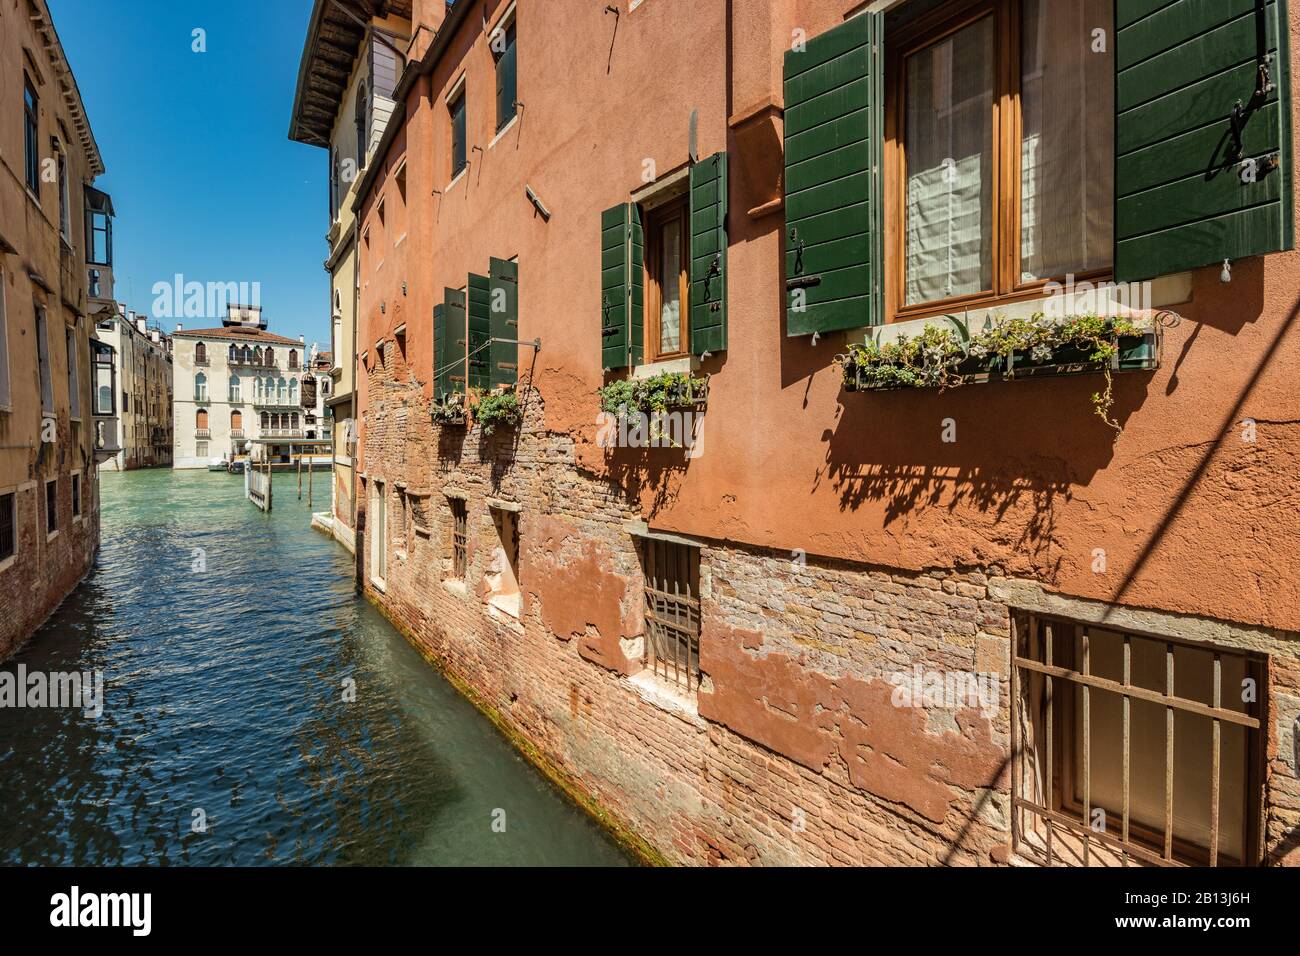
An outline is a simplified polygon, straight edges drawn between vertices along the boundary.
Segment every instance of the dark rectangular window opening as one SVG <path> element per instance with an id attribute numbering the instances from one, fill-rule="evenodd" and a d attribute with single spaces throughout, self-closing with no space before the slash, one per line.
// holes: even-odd
<path id="1" fill-rule="evenodd" d="M 15 556 L 17 543 L 16 536 L 16 493 L 7 493 L 0 496 L 0 562 Z"/>
<path id="2" fill-rule="evenodd" d="M 465 500 L 458 498 L 448 498 L 453 520 L 452 551 L 452 577 L 464 581 L 467 571 L 468 541 L 467 512 L 467 506 Z"/>
<path id="3" fill-rule="evenodd" d="M 1264 765 L 1262 718 L 1265 713 L 1266 659 L 1260 655 L 1023 613 L 1013 614 L 1012 720 L 1013 842 L 1017 851 L 1044 865 L 1089 866 L 1253 865 L 1260 861 L 1259 821 Z"/>
<path id="4" fill-rule="evenodd" d="M 24 98 L 25 172 L 27 187 L 39 197 L 40 191 L 39 130 L 39 99 L 28 75 L 24 71 Z"/>
<path id="5" fill-rule="evenodd" d="M 81 500 L 81 475 L 75 473 L 71 478 L 72 506 L 72 513 L 73 517 L 79 517 L 82 515 Z"/>
<path id="6" fill-rule="evenodd" d="M 700 549 L 689 545 L 642 537 L 639 545 L 644 577 L 645 615 L 645 660 L 656 675 L 689 692 L 698 687 L 700 678 L 699 657 L 700 613 L 699 589 L 700 573 Z"/>
<path id="7" fill-rule="evenodd" d="M 452 177 L 454 178 L 464 170 L 467 164 L 466 127 L 466 92 L 462 89 L 450 103 L 449 108 L 451 127 L 451 141 Z"/>
<path id="8" fill-rule="evenodd" d="M 490 42 L 496 65 L 497 121 L 495 131 L 499 132 L 516 116 L 517 82 L 516 36 L 516 25 L 513 19 L 505 28 L 498 28 L 493 34 Z"/>
<path id="9" fill-rule="evenodd" d="M 57 487 L 57 478 L 46 483 L 45 487 L 46 507 L 46 516 L 47 534 L 52 534 L 58 530 Z"/>

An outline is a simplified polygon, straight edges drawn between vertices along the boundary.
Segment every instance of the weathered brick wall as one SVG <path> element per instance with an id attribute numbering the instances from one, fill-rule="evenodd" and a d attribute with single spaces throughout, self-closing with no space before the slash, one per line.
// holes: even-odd
<path id="1" fill-rule="evenodd" d="M 547 433 L 537 393 L 525 392 L 526 421 L 520 429 L 485 438 L 477 427 L 435 426 L 391 343 L 371 377 L 365 432 L 368 468 L 360 505 L 368 506 L 376 478 L 388 486 L 388 570 L 383 593 L 367 582 L 367 592 L 418 645 L 468 685 L 518 733 L 604 807 L 673 861 L 702 864 L 987 864 L 1006 860 L 1009 835 L 1009 611 L 987 591 L 992 569 L 914 574 L 764 551 L 726 542 L 705 542 L 701 560 L 703 685 L 694 706 L 656 688 L 639 661 L 642 603 L 640 562 L 627 523 L 638 518 L 617 486 L 578 470 L 571 438 Z M 1272 669 L 1272 716 L 1269 846 L 1282 848 L 1297 824 L 1297 790 L 1288 725 L 1300 711 L 1294 662 Z M 996 675 L 997 703 L 990 717 L 975 707 L 940 710 L 893 706 L 891 676 L 915 667 Z M 487 606 L 481 582 L 497 540 L 488 498 L 520 505 L 520 621 Z M 469 519 L 469 557 L 465 583 L 450 581 L 452 520 L 446 494 L 466 497 Z"/>
<path id="2" fill-rule="evenodd" d="M 73 522 L 71 512 L 71 483 L 67 471 L 59 474 L 59 534 L 47 541 L 44 504 L 44 478 L 22 484 L 16 493 L 18 549 L 12 563 L 0 571 L 0 662 L 12 655 L 67 597 L 90 568 L 99 543 L 98 479 L 93 464 L 83 475 L 82 500 L 83 516 L 81 521 Z"/>

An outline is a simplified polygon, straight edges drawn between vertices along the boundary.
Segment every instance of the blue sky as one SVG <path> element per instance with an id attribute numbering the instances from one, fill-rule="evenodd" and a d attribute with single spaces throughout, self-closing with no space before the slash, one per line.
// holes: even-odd
<path id="1" fill-rule="evenodd" d="M 305 0 L 47 0 L 75 75 L 108 171 L 95 184 L 113 196 L 116 297 L 138 312 L 152 313 L 154 284 L 182 273 L 186 281 L 260 283 L 261 303 L 272 332 L 329 345 L 327 276 L 322 267 L 326 250 L 327 160 L 324 150 L 290 142 L 287 136 L 298 65 L 312 3 Z M 206 53 L 193 52 L 193 30 L 206 30 Z M 207 320 L 165 318 L 162 326 L 171 331 L 178 320 L 193 329 Z"/>

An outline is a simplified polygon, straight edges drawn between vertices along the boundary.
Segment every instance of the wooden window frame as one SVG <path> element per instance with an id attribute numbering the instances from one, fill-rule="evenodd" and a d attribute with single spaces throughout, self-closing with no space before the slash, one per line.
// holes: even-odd
<path id="1" fill-rule="evenodd" d="M 954 0 L 891 31 L 886 38 L 884 177 L 885 249 L 885 322 L 905 321 L 1041 298 L 1047 285 L 1066 282 L 1066 275 L 1021 282 L 1021 172 L 1022 120 L 1020 95 L 1023 9 L 1021 0 Z M 988 16 L 993 16 L 995 56 L 993 108 L 991 112 L 994 174 L 991 199 L 993 233 L 991 245 L 993 289 L 905 306 L 906 278 L 906 67 L 908 58 Z M 1113 277 L 1112 266 L 1073 274 L 1076 281 L 1105 282 Z"/>
<path id="2" fill-rule="evenodd" d="M 1052 852 L 1052 828 L 1074 846 L 1082 847 L 1083 864 L 1088 865 L 1090 840 L 1127 862 L 1172 866 L 1257 865 L 1263 862 L 1262 818 L 1267 761 L 1267 657 L 1241 648 L 1230 648 L 1139 631 L 1102 625 L 1096 629 L 1165 646 L 1170 651 L 1179 647 L 1242 660 L 1259 693 L 1255 702 L 1233 722 L 1246 724 L 1246 778 L 1243 791 L 1242 834 L 1243 861 L 1225 859 L 1221 851 L 1213 861 L 1209 849 L 1130 819 L 1120 837 L 1104 840 L 1083 823 L 1091 810 L 1077 799 L 1075 738 L 1080 716 L 1074 688 L 1080 685 L 1095 693 L 1118 693 L 1118 689 L 1088 688 L 1088 669 L 1077 666 L 1075 637 L 1087 635 L 1093 625 L 1067 618 L 1013 611 L 1011 695 L 1012 739 L 1012 844 L 1050 867 L 1065 857 Z M 1039 806 L 1020 793 L 1024 743 L 1020 740 L 1021 690 L 1024 681 L 1036 674 L 1044 680 L 1044 806 Z M 1125 682 L 1133 699 L 1168 700 L 1167 714 L 1190 711 L 1213 715 L 1216 709 L 1193 699 Z M 1048 831 L 1045 852 L 1024 839 L 1024 822 L 1037 817 Z M 1063 652 L 1063 659 L 1056 660 L 1049 648 Z"/>
<path id="3" fill-rule="evenodd" d="M 690 270 L 690 215 L 689 192 L 649 210 L 643 210 L 645 246 L 643 269 L 644 274 L 645 306 L 644 326 L 645 332 L 644 352 L 646 364 L 690 356 L 689 314 Z M 674 220 L 678 221 L 681 232 L 679 277 L 680 348 L 673 352 L 660 352 L 663 293 L 662 261 L 663 227 Z"/>

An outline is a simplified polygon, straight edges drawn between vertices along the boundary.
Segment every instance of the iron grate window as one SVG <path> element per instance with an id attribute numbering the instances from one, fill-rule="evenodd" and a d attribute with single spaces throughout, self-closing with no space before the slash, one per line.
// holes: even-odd
<path id="1" fill-rule="evenodd" d="M 646 658 L 656 675 L 673 682 L 688 691 L 698 687 L 700 675 L 699 658 L 700 614 L 699 589 L 700 550 L 696 547 L 655 539 L 641 539 L 641 552 L 645 581 Z"/>
<path id="2" fill-rule="evenodd" d="M 0 496 L 0 560 L 5 560 L 13 556 L 16 552 L 16 494 L 8 493 Z"/>
<path id="3" fill-rule="evenodd" d="M 1013 843 L 1018 851 L 1045 865 L 1114 866 L 1241 865 L 1259 862 L 1259 818 L 1263 784 L 1262 719 L 1266 659 L 1258 655 L 1031 614 L 1014 614 L 1013 619 L 1012 715 Z"/>
<path id="4" fill-rule="evenodd" d="M 449 498 L 453 519 L 453 578 L 464 579 L 466 575 L 468 550 L 467 509 L 466 503 L 463 499 Z"/>

